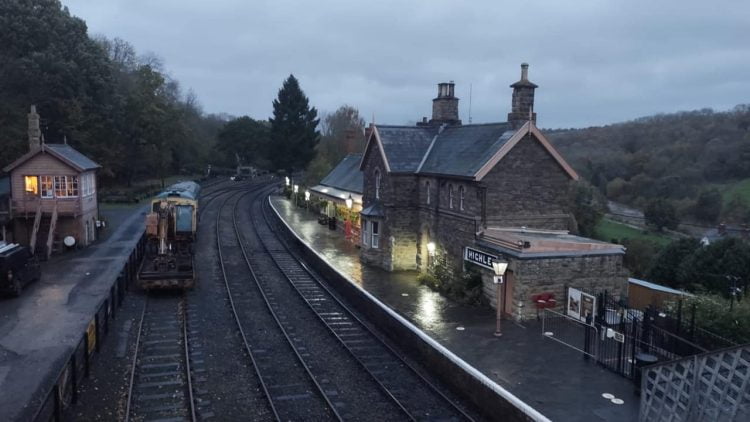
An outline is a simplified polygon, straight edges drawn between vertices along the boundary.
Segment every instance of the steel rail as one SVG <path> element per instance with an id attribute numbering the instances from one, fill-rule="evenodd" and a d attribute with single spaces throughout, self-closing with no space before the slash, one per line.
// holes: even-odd
<path id="1" fill-rule="evenodd" d="M 229 300 L 233 315 L 242 339 L 246 351 L 251 361 L 270 406 L 276 420 L 281 422 L 281 420 L 263 375 L 260 370 L 257 360 L 251 348 L 239 317 L 233 296 L 229 284 L 223 257 L 220 239 L 221 239 L 220 230 L 221 211 L 232 196 L 228 195 L 221 204 L 217 213 L 216 226 L 216 244 L 218 252 L 219 261 Z M 233 194 L 236 195 L 235 191 Z"/>
<path id="2" fill-rule="evenodd" d="M 197 422 L 192 386 L 190 366 L 189 340 L 186 326 L 187 324 L 187 298 L 185 292 L 179 297 L 178 307 L 179 313 L 182 318 L 182 326 L 180 330 L 184 347 L 183 347 L 185 363 L 184 368 L 184 372 L 187 394 L 186 398 L 190 421 Z M 149 297 L 146 296 L 139 324 L 132 364 L 129 384 L 125 417 L 125 422 L 131 421 L 131 409 L 133 402 L 133 392 L 135 385 L 136 372 L 139 366 L 138 359 L 141 354 L 142 346 L 141 341 L 143 329 L 143 324 L 146 318 L 148 306 Z"/>
<path id="3" fill-rule="evenodd" d="M 246 264 L 259 291 L 266 305 L 269 312 L 276 322 L 278 327 L 300 363 L 307 373 L 313 383 L 316 387 L 320 396 L 324 399 L 333 415 L 341 422 L 343 418 L 316 378 L 296 347 L 273 309 L 267 296 L 249 260 L 246 249 L 243 242 L 244 238 L 237 224 L 236 212 L 239 204 L 243 198 L 253 192 L 247 192 L 239 197 L 237 201 L 234 205 L 232 218 L 236 236 Z"/>
<path id="4" fill-rule="evenodd" d="M 290 248 L 284 239 L 276 233 L 267 214 L 267 208 L 270 203 L 270 195 L 266 193 L 260 205 L 263 220 L 270 231 L 274 233 L 288 255 L 294 258 L 307 275 L 332 299 L 345 311 L 352 320 L 356 321 L 359 325 L 385 348 L 397 362 L 402 364 L 425 385 L 458 413 L 469 421 L 474 419 L 452 400 L 448 397 L 412 365 L 400 356 L 380 335 L 376 333 L 366 324 L 323 283 Z M 352 355 L 400 407 L 414 420 L 419 419 L 419 417 L 412 415 L 405 407 L 365 364 L 314 308 L 299 289 L 282 268 L 276 257 L 272 254 L 258 232 L 258 236 L 266 251 L 280 271 L 294 288 L 303 298 L 305 302 L 315 314 Z"/>

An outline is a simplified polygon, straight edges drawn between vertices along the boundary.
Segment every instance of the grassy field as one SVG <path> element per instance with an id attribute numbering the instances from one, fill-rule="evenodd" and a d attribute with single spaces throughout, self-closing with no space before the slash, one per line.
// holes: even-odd
<path id="1" fill-rule="evenodd" d="M 724 205 L 728 204 L 731 199 L 737 194 L 746 204 L 750 204 L 750 179 L 746 179 L 732 184 L 726 185 L 721 189 Z"/>
<path id="2" fill-rule="evenodd" d="M 600 240 L 609 242 L 616 238 L 619 242 L 623 239 L 642 239 L 655 242 L 662 246 L 670 243 L 673 239 L 667 235 L 653 232 L 639 230 L 623 224 L 606 219 L 602 219 L 595 229 L 595 237 Z"/>

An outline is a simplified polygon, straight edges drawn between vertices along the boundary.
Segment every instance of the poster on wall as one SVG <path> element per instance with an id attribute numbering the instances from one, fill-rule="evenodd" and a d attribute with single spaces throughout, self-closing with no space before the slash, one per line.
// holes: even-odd
<path id="1" fill-rule="evenodd" d="M 566 314 L 571 317 L 583 322 L 586 322 L 586 317 L 590 315 L 592 319 L 595 317 L 596 309 L 596 300 L 595 296 L 580 291 L 580 290 L 573 288 L 568 288 Z"/>
<path id="2" fill-rule="evenodd" d="M 568 316 L 578 319 L 580 319 L 581 309 L 581 293 L 579 290 L 572 288 L 568 288 L 568 292 L 567 305 L 566 312 Z"/>

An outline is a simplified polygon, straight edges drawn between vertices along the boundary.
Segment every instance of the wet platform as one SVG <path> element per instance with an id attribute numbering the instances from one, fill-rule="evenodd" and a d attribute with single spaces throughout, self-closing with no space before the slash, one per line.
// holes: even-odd
<path id="1" fill-rule="evenodd" d="M 583 354 L 542 336 L 541 322 L 534 320 L 520 324 L 509 320 L 504 321 L 502 338 L 494 338 L 495 322 L 495 311 L 488 307 L 474 307 L 453 302 L 417 282 L 417 272 L 389 272 L 362 264 L 359 259 L 359 249 L 351 242 L 345 239 L 341 231 L 333 231 L 318 223 L 316 215 L 295 207 L 285 198 L 274 196 L 271 204 L 299 237 L 310 245 L 333 266 L 355 283 L 425 332 L 436 341 L 500 386 L 553 421 L 634 421 L 638 419 L 639 401 L 632 382 L 583 358 Z M 605 392 L 623 400 L 624 404 L 615 404 L 602 396 Z"/>
<path id="2" fill-rule="evenodd" d="M 0 297 L 0 420 L 30 420 L 54 382 L 76 345 L 80 343 L 82 336 L 119 274 L 143 232 L 143 215 L 145 207 L 135 208 L 131 206 L 100 211 L 108 221 L 108 227 L 95 244 L 87 248 L 59 255 L 42 264 L 42 278 L 37 282 L 27 285 L 19 298 Z"/>

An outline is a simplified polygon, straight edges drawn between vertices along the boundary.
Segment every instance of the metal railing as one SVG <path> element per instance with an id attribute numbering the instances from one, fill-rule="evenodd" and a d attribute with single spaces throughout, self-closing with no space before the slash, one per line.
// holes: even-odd
<path id="1" fill-rule="evenodd" d="M 137 275 L 138 265 L 143 254 L 145 245 L 145 237 L 141 236 L 119 274 L 110 286 L 108 295 L 102 299 L 93 317 L 82 334 L 78 343 L 66 358 L 62 367 L 54 379 L 53 385 L 48 387 L 41 399 L 31 420 L 35 422 L 44 421 L 62 421 L 64 408 L 77 403 L 77 390 L 82 380 L 89 376 L 91 361 L 100 350 L 101 344 L 108 334 L 110 321 L 114 319 L 117 313 L 117 308 L 121 305 L 129 286 L 135 279 Z"/>
<path id="2" fill-rule="evenodd" d="M 550 309 L 544 309 L 542 320 L 542 334 L 546 337 L 553 340 L 593 358 L 597 358 L 597 340 L 599 337 L 599 331 L 595 326 Z"/>

